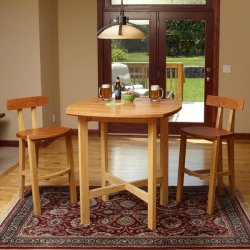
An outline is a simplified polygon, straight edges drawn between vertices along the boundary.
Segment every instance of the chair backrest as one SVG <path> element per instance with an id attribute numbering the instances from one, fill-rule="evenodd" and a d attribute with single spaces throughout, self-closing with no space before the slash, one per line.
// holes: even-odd
<path id="1" fill-rule="evenodd" d="M 218 108 L 217 113 L 217 115 L 215 127 L 221 129 L 223 125 L 223 113 L 224 109 L 230 110 L 229 111 L 227 126 L 226 130 L 232 132 L 234 132 L 235 117 L 235 110 L 243 110 L 244 106 L 244 101 L 240 99 L 236 99 L 224 97 L 214 96 L 208 95 L 207 97 L 206 104 L 210 106 L 213 106 Z"/>
<path id="2" fill-rule="evenodd" d="M 32 127 L 33 129 L 37 128 L 38 124 L 37 119 L 37 112 L 36 107 L 49 105 L 48 104 L 48 97 L 46 96 L 35 96 L 31 97 L 23 98 L 12 99 L 8 99 L 7 102 L 7 109 L 10 110 L 17 110 L 18 116 L 18 123 L 19 131 L 24 131 L 25 129 L 24 121 L 23 110 L 24 109 L 30 108 L 31 110 L 32 123 Z"/>

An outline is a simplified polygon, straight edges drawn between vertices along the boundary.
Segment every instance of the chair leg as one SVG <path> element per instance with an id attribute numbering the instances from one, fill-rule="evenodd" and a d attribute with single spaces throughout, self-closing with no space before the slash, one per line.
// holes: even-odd
<path id="1" fill-rule="evenodd" d="M 227 140 L 228 155 L 228 159 L 229 177 L 229 188 L 230 196 L 231 198 L 235 198 L 235 178 L 234 161 L 234 138 L 231 138 Z"/>
<path id="2" fill-rule="evenodd" d="M 221 141 L 219 149 L 219 153 L 218 168 L 218 172 L 223 172 L 223 162 L 222 158 L 223 160 L 222 156 L 223 152 L 221 151 L 223 150 L 222 147 L 222 141 Z M 224 187 L 223 180 L 223 176 L 219 176 L 221 177 L 218 177 L 218 194 L 221 195 L 222 195 L 223 191 L 223 185 Z"/>
<path id="3" fill-rule="evenodd" d="M 207 213 L 209 214 L 213 214 L 214 210 L 215 192 L 216 187 L 216 183 L 218 167 L 220 150 L 220 146 L 221 142 L 220 138 L 219 138 L 213 142 L 212 157 L 212 162 L 210 172 L 209 190 L 208 195 L 208 200 Z"/>
<path id="4" fill-rule="evenodd" d="M 178 177 L 177 188 L 176 196 L 176 200 L 178 203 L 182 201 L 183 197 L 183 193 L 184 177 L 185 160 L 186 154 L 186 146 L 187 136 L 182 133 L 181 136 L 180 146 L 179 161 Z"/>
<path id="5" fill-rule="evenodd" d="M 19 173 L 20 179 L 19 194 L 19 198 L 22 199 L 24 198 L 25 184 L 25 173 L 24 175 L 25 167 L 25 140 L 21 139 L 19 139 Z"/>
<path id="6" fill-rule="evenodd" d="M 31 178 L 32 194 L 34 210 L 34 214 L 37 216 L 41 214 L 41 205 L 39 189 L 38 180 L 37 168 L 36 149 L 36 143 L 32 141 L 28 138 L 28 147 L 29 155 L 30 173 Z"/>
<path id="7" fill-rule="evenodd" d="M 73 155 L 73 151 L 72 138 L 71 134 L 67 134 L 69 135 L 66 135 L 66 141 L 67 159 L 68 165 L 70 169 L 69 176 L 69 180 L 70 198 L 70 202 L 73 203 L 77 202 L 77 196 L 76 192 L 75 177 L 74 166 Z"/>

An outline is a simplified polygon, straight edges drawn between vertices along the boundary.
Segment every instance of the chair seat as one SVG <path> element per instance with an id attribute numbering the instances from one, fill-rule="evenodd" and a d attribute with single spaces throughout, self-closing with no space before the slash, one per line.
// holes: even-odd
<path id="1" fill-rule="evenodd" d="M 196 126 L 192 127 L 185 127 L 181 129 L 182 132 L 190 136 L 197 138 L 211 140 L 215 140 L 218 138 L 227 138 L 233 136 L 233 133 L 222 129 L 212 128 L 214 127 L 207 127 Z"/>
<path id="2" fill-rule="evenodd" d="M 32 140 L 42 140 L 52 138 L 56 138 L 60 136 L 62 136 L 72 131 L 72 129 L 71 128 L 59 127 L 50 127 L 46 128 L 43 128 L 31 129 L 23 131 L 20 131 L 16 134 L 18 138 L 25 139 L 29 138 L 28 137 Z"/>

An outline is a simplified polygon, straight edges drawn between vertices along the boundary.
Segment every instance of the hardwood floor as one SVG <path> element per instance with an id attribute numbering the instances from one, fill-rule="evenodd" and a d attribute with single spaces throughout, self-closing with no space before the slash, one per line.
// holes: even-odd
<path id="1" fill-rule="evenodd" d="M 119 177 L 129 181 L 146 178 L 147 176 L 147 138 L 142 138 L 119 136 L 109 136 L 109 161 L 111 172 Z M 250 212 L 250 141 L 237 141 L 235 144 L 235 157 L 236 183 L 237 195 L 242 203 L 249 216 Z M 40 149 L 39 170 L 48 173 L 53 171 L 66 165 L 65 142 L 59 139 L 50 144 L 48 147 Z M 10 209 L 9 203 L 17 198 L 18 182 L 19 184 L 18 173 L 18 167 L 15 166 L 8 171 L 0 176 L 0 213 L 6 213 L 6 208 Z M 211 147 L 210 143 L 200 140 L 193 140 L 188 143 L 187 161 L 188 166 L 194 168 L 208 167 L 210 163 Z M 90 185 L 100 185 L 100 166 L 101 162 L 100 155 L 100 138 L 96 137 L 89 137 Z M 179 139 L 175 138 L 170 138 L 169 143 L 169 185 L 175 186 L 177 182 L 177 177 L 179 150 Z M 78 186 L 78 152 L 77 137 L 73 138 L 76 179 Z M 67 176 L 40 183 L 43 185 L 67 185 Z M 201 185 L 206 183 L 196 178 L 185 176 L 185 185 Z M 227 158 L 223 157 L 224 168 L 227 168 Z M 226 145 L 224 145 L 223 150 L 226 156 Z M 159 154 L 159 140 L 156 146 Z M 159 167 L 159 159 L 157 159 L 157 164 Z M 28 162 L 26 158 L 27 168 L 28 170 Z M 225 181 L 227 186 L 227 177 Z M 26 182 L 29 183 L 29 178 Z"/>

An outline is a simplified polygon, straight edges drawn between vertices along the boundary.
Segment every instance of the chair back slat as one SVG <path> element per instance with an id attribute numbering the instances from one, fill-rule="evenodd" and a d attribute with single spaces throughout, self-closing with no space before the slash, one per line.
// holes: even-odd
<path id="1" fill-rule="evenodd" d="M 216 123 L 215 127 L 221 129 L 223 124 L 222 125 L 223 121 L 223 108 L 219 107 L 217 113 Z"/>
<path id="2" fill-rule="evenodd" d="M 12 99 L 8 99 L 7 102 L 7 109 L 9 110 L 13 110 L 29 108 L 41 106 L 45 106 L 48 105 L 48 97 L 46 96 L 36 96 L 32 97 L 24 98 Z"/>
<path id="3" fill-rule="evenodd" d="M 23 112 L 20 108 L 17 112 L 18 114 L 18 125 L 19 131 L 24 131 L 25 129 L 24 121 Z"/>
<path id="4" fill-rule="evenodd" d="M 229 111 L 228 119 L 227 123 L 226 128 L 227 131 L 234 132 L 235 114 L 235 110 L 243 110 L 244 106 L 244 101 L 240 99 L 226 98 L 228 97 L 212 96 L 208 95 L 207 98 L 206 104 L 210 106 L 217 107 L 217 115 L 215 127 L 219 129 L 222 129 L 223 123 L 223 117 L 224 109 L 228 109 Z"/>
<path id="5" fill-rule="evenodd" d="M 37 112 L 36 108 L 34 107 L 31 108 L 32 122 L 32 128 L 34 129 L 38 127 Z"/>
<path id="6" fill-rule="evenodd" d="M 230 110 L 228 121 L 227 128 L 228 131 L 233 132 L 234 132 L 235 117 L 235 110 Z"/>

